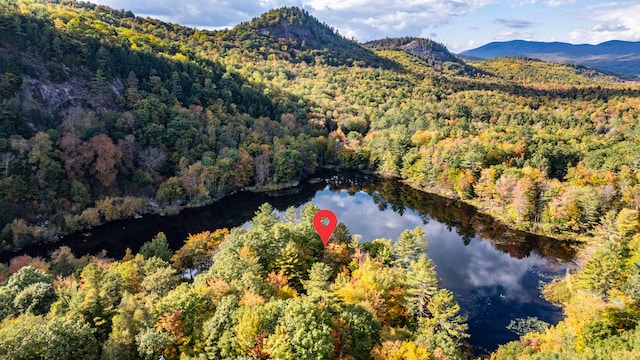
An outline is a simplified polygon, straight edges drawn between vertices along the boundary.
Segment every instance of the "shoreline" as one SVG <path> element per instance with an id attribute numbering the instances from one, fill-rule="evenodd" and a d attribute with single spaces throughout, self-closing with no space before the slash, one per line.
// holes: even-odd
<path id="1" fill-rule="evenodd" d="M 109 223 L 126 220 L 135 219 L 141 219 L 148 215 L 169 216 L 177 215 L 185 209 L 193 209 L 202 208 L 213 204 L 229 196 L 242 192 L 250 192 L 255 194 L 268 193 L 273 193 L 298 188 L 303 180 L 296 180 L 291 182 L 279 184 L 272 184 L 264 186 L 251 186 L 235 189 L 218 198 L 201 201 L 192 202 L 186 201 L 183 203 L 174 203 L 162 206 L 156 202 L 154 198 L 138 198 L 143 200 L 143 210 L 132 215 L 114 219 L 86 226 L 70 232 L 60 230 L 56 225 L 57 231 L 52 231 L 54 228 L 37 225 L 30 226 L 41 226 L 50 232 L 48 237 L 40 240 L 36 239 L 27 245 L 17 248 L 10 248 L 0 249 L 0 255 L 4 257 L 9 254 L 16 256 L 20 256 L 21 251 L 32 246 L 56 244 L 65 237 L 71 236 L 77 234 L 85 235 L 95 228 Z"/>
<path id="2" fill-rule="evenodd" d="M 562 242 L 573 244 L 581 244 L 586 243 L 579 239 L 579 234 L 572 233 L 562 234 L 533 230 L 526 225 L 532 224 L 537 227 L 535 223 L 523 222 L 524 227 L 508 220 L 485 207 L 478 201 L 461 199 L 453 193 L 448 194 L 440 190 L 420 185 L 397 176 L 360 168 L 327 165 L 319 167 L 317 171 L 303 179 L 281 184 L 272 184 L 264 186 L 251 186 L 235 189 L 218 198 L 192 202 L 174 203 L 162 206 L 150 198 L 144 199 L 144 210 L 131 216 L 106 221 L 71 232 L 58 231 L 52 234 L 50 238 L 42 241 L 35 241 L 28 245 L 18 248 L 0 250 L 0 254 L 4 257 L 9 254 L 16 256 L 24 249 L 31 246 L 56 244 L 65 237 L 84 233 L 97 227 L 112 222 L 131 219 L 139 219 L 149 215 L 168 216 L 174 216 L 186 209 L 195 209 L 209 206 L 229 196 L 242 192 L 248 192 L 256 194 L 267 194 L 272 193 L 276 197 L 278 192 L 299 188 L 304 182 L 315 184 L 327 180 L 322 176 L 316 176 L 323 171 L 349 171 L 365 175 L 372 175 L 386 180 L 395 181 L 418 191 L 454 201 L 458 201 L 472 207 L 480 214 L 488 216 L 506 228 L 532 235 L 550 238 Z"/>
<path id="3" fill-rule="evenodd" d="M 464 203 L 475 208 L 480 213 L 484 215 L 489 216 L 502 225 L 511 229 L 538 236 L 548 237 L 559 241 L 573 243 L 584 243 L 584 241 L 580 240 L 580 234 L 572 233 L 568 232 L 564 234 L 550 233 L 539 230 L 533 230 L 527 227 L 519 226 L 519 224 L 527 225 L 531 223 L 534 227 L 538 227 L 537 223 L 525 222 L 515 223 L 506 219 L 498 214 L 490 208 L 485 207 L 480 201 L 462 199 L 453 194 L 446 194 L 435 189 L 428 188 L 407 180 L 405 179 L 398 178 L 398 181 L 414 189 L 437 196 Z"/>

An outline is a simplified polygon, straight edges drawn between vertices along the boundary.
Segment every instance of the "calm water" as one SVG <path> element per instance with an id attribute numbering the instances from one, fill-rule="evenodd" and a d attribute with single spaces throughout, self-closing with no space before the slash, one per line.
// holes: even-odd
<path id="1" fill-rule="evenodd" d="M 237 193 L 205 208 L 189 209 L 171 217 L 149 216 L 142 219 L 118 221 L 101 226 L 83 234 L 72 235 L 55 245 L 26 249 L 19 253 L 46 256 L 47 252 L 63 244 L 70 246 L 76 255 L 93 254 L 105 249 L 110 257 L 121 257 L 128 246 L 134 251 L 160 231 L 165 232 L 173 248 L 179 247 L 188 234 L 225 227 L 242 226 L 251 218 L 261 203 L 269 202 L 280 212 L 290 206 L 299 207 L 310 201 L 321 208 L 332 210 L 351 232 L 362 236 L 362 242 L 382 237 L 395 239 L 403 230 L 420 226 L 425 230 L 429 244 L 428 253 L 437 267 L 437 273 L 443 286 L 453 291 L 469 323 L 470 342 L 478 352 L 494 350 L 498 344 L 517 339 L 517 335 L 505 329 L 511 319 L 534 316 L 553 324 L 561 319 L 561 310 L 545 301 L 540 295 L 540 283 L 549 281 L 551 277 L 563 274 L 566 269 L 565 264 L 575 256 L 570 247 L 560 245 L 554 240 L 509 230 L 464 204 L 423 193 L 392 181 L 381 180 L 370 176 L 347 173 L 327 173 L 320 183 L 306 184 L 297 189 L 278 194 Z M 3 262 L 15 254 L 5 254 L 0 258 Z"/>

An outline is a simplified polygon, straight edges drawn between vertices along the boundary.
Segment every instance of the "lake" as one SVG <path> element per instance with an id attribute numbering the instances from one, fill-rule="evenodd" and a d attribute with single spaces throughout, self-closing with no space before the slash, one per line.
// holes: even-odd
<path id="1" fill-rule="evenodd" d="M 289 206 L 300 207 L 310 201 L 322 209 L 332 210 L 351 232 L 362 236 L 361 241 L 370 241 L 376 238 L 396 238 L 404 230 L 419 226 L 424 229 L 429 242 L 428 255 L 435 263 L 442 286 L 454 292 L 464 315 L 468 316 L 470 342 L 478 353 L 496 350 L 498 345 L 519 338 L 506 328 L 511 319 L 533 317 L 555 324 L 562 319 L 562 310 L 541 298 L 540 287 L 554 276 L 563 275 L 575 255 L 572 247 L 555 240 L 511 230 L 466 204 L 418 191 L 398 182 L 352 172 L 324 172 L 317 182 L 303 184 L 297 188 L 269 194 L 242 192 L 227 197 L 207 207 L 186 209 L 175 216 L 150 215 L 143 218 L 117 221 L 99 226 L 91 230 L 65 237 L 59 243 L 27 248 L 15 254 L 1 253 L 0 260 L 6 262 L 10 257 L 26 253 L 32 256 L 44 256 L 61 245 L 68 245 L 76 255 L 95 254 L 104 249 L 110 257 L 121 258 L 128 246 L 134 251 L 160 231 L 165 232 L 173 249 L 180 247 L 187 234 L 227 227 L 245 226 L 262 203 L 270 202 L 276 210 L 283 212 Z"/>

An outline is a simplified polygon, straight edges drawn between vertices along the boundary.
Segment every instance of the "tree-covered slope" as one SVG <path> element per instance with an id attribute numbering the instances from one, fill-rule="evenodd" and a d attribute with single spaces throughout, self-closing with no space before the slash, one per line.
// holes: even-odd
<path id="1" fill-rule="evenodd" d="M 331 27 L 318 21 L 304 10 L 294 7 L 289 8 L 285 7 L 268 12 L 249 22 L 241 24 L 228 31 L 222 31 L 215 35 L 219 40 L 218 48 L 223 51 L 241 47 L 243 52 L 250 52 L 262 58 L 274 57 L 278 59 L 295 62 L 304 62 L 308 64 L 325 64 L 335 66 L 343 65 L 378 66 L 393 66 L 353 40 L 349 40 L 340 35 Z"/>
<path id="2" fill-rule="evenodd" d="M 545 297 L 563 307 L 565 319 L 555 326 L 546 329 L 526 332 L 519 341 L 509 343 L 500 347 L 491 359 L 538 359 L 542 358 L 571 359 L 634 359 L 640 357 L 640 329 L 637 322 L 640 317 L 640 237 L 638 233 L 638 210 L 624 209 L 617 216 L 613 213 L 608 214 L 594 233 L 589 246 L 584 249 L 579 261 L 581 270 L 556 280 L 544 289 Z"/>
<path id="3" fill-rule="evenodd" d="M 470 61 L 471 64 L 488 74 L 507 80 L 511 80 L 519 84 L 526 86 L 534 86 L 537 84 L 543 86 L 587 86 L 600 84 L 604 86 L 623 82 L 615 76 L 579 65 L 559 64 L 526 58 L 510 57 L 512 58 L 495 58 L 482 61 Z"/>
<path id="4" fill-rule="evenodd" d="M 427 243 L 422 229 L 405 230 L 394 244 L 390 239 L 378 239 L 359 245 L 341 223 L 326 248 L 313 228 L 313 216 L 319 209 L 310 204 L 299 214 L 291 207 L 280 221 L 270 205 L 264 204 L 252 219 L 250 229 L 226 229 L 190 235 L 183 247 L 173 253 L 168 249 L 166 237 L 161 233 L 143 246 L 139 254 L 128 253 L 123 259 L 115 260 L 97 256 L 77 259 L 66 247 L 56 251 L 49 262 L 24 256 L 10 265 L 8 279 L 0 287 L 0 355 L 9 359 L 103 359 L 156 359 L 162 355 L 167 359 L 384 359 L 403 358 L 426 359 L 460 359 L 468 357 L 467 326 L 451 291 L 440 288 L 433 263 L 426 255 Z M 196 269 L 200 271 L 191 282 L 178 275 Z"/>
<path id="5" fill-rule="evenodd" d="M 477 70 L 468 65 L 451 53 L 448 50 L 444 45 L 429 39 L 409 37 L 401 38 L 387 38 L 379 40 L 370 41 L 362 45 L 368 48 L 379 50 L 396 50 L 405 51 L 425 61 L 428 65 L 433 67 L 439 71 L 444 71 L 451 74 L 460 75 L 475 75 Z"/>
<path id="6" fill-rule="evenodd" d="M 195 31 L 150 20 L 135 18 L 131 14 L 83 3 L 68 2 L 43 5 L 26 1 L 19 4 L 2 2 L 2 95 L 0 146 L 3 162 L 1 214 L 5 247 L 20 247 L 34 240 L 50 240 L 58 231 L 69 231 L 146 211 L 154 205 L 144 198 L 151 196 L 161 203 L 210 201 L 237 187 L 289 182 L 314 169 L 322 138 L 316 138 L 327 133 L 322 124 L 310 124 L 305 117 L 307 104 L 294 96 L 249 79 L 219 61 L 203 55 L 201 49 L 192 50 L 186 44 Z M 253 167 L 257 157 L 265 166 Z"/>

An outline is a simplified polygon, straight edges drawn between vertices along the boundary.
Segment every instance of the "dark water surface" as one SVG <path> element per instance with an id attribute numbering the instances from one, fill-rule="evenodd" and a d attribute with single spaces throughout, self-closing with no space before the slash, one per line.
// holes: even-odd
<path id="1" fill-rule="evenodd" d="M 360 174 L 331 172 L 323 175 L 323 181 L 313 184 L 306 183 L 298 188 L 274 194 L 237 193 L 207 207 L 183 210 L 178 216 L 146 216 L 141 219 L 122 220 L 102 225 L 82 234 L 71 235 L 56 244 L 27 248 L 16 254 L 0 254 L 0 261 L 5 261 L 12 256 L 23 254 L 46 256 L 52 250 L 62 245 L 70 246 L 75 255 L 95 254 L 105 249 L 109 257 L 120 258 L 128 247 L 134 251 L 160 231 L 165 232 L 173 249 L 180 247 L 187 234 L 227 227 L 243 226 L 262 203 L 269 202 L 280 212 L 290 206 L 299 207 L 310 201 L 322 209 L 331 209 L 351 232 L 362 236 L 362 241 L 370 241 L 376 238 L 396 238 L 403 230 L 421 226 L 425 231 L 429 242 L 428 253 L 435 263 L 442 286 L 453 291 L 463 313 L 468 316 L 470 342 L 478 352 L 494 350 L 500 344 L 517 339 L 517 335 L 506 329 L 511 319 L 534 316 L 551 323 L 557 323 L 562 317 L 561 310 L 545 301 L 540 294 L 540 284 L 566 272 L 566 263 L 573 259 L 574 253 L 571 247 L 550 239 L 510 230 L 465 204 L 417 191 L 399 183 Z"/>

